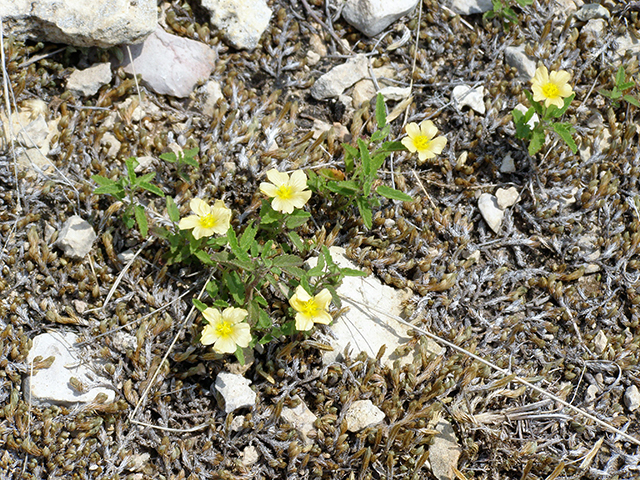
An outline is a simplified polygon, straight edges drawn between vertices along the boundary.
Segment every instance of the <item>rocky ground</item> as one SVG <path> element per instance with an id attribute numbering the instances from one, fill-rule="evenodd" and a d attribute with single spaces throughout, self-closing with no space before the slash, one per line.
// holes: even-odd
<path id="1" fill-rule="evenodd" d="M 145 191 L 137 195 L 151 225 L 148 236 L 122 221 L 127 202 L 96 194 L 92 175 L 120 179 L 130 156 L 140 159 L 139 175 L 156 171 L 153 181 L 187 216 L 191 197 L 224 198 L 238 230 L 257 216 L 262 196 L 258 187 L 268 169 L 344 172 L 344 147 L 375 132 L 374 93 L 385 90 L 392 140 L 403 137 L 405 123 L 431 119 L 448 141 L 442 155 L 421 164 L 410 152 L 397 152 L 384 164 L 379 181 L 412 195 L 414 202 L 381 201 L 368 230 L 356 208 L 337 208 L 334 197 L 314 195 L 306 208 L 313 218 L 297 230 L 302 240 L 313 241 L 312 257 L 322 245 L 345 247 L 347 257 L 405 301 L 398 310 L 408 322 L 473 353 L 634 437 L 639 438 L 640 193 L 637 109 L 632 102 L 608 98 L 621 64 L 633 84 L 624 92 L 637 97 L 639 8 L 632 2 L 603 1 L 600 6 L 582 6 L 582 1 L 535 0 L 532 6 L 513 7 L 519 21 L 508 25 L 477 13 L 459 15 L 434 0 L 429 0 L 371 38 L 343 20 L 340 2 L 270 0 L 271 18 L 258 40 L 230 38 L 228 30 L 216 28 L 200 3 L 158 2 L 159 23 L 165 33 L 198 42 L 197 53 L 176 44 L 165 68 L 196 80 L 166 86 L 133 80 L 133 71 L 145 78 L 144 66 L 127 63 L 127 48 L 71 47 L 63 44 L 3 37 L 5 90 L 2 95 L 3 136 L 0 140 L 0 478 L 288 478 L 364 479 L 387 478 L 635 478 L 640 474 L 638 444 L 449 346 L 440 350 L 417 331 L 396 354 L 414 353 L 411 363 L 389 363 L 352 350 L 328 363 L 322 359 L 333 339 L 330 327 L 279 338 L 250 354 L 245 366 L 198 343 L 202 322 L 190 303 L 215 271 L 196 262 L 167 264 L 169 246 L 155 228 L 170 225 L 165 201 Z M 527 102 L 524 92 L 537 65 L 569 71 L 576 97 L 564 118 L 576 128 L 577 155 L 553 135 L 534 157 L 514 134 L 511 109 Z M 47 331 L 63 339 L 61 372 L 90 365 L 64 384 L 75 401 L 54 405 L 27 381 L 54 367 L 46 357 L 33 358 L 34 339 Z M 159 155 L 197 148 L 197 167 L 167 163 Z M 321 91 L 319 77 L 347 62 L 347 76 Z M 230 373 L 245 378 L 221 405 L 215 399 Z M 289 316 L 286 300 L 274 292 L 269 312 L 275 319 Z M 78 74 L 96 64 L 100 70 L 87 79 Z M 230 407 L 240 391 L 248 403 Z M 11 134 L 8 111 L 19 125 Z M 358 425 L 366 410 L 373 420 Z"/>

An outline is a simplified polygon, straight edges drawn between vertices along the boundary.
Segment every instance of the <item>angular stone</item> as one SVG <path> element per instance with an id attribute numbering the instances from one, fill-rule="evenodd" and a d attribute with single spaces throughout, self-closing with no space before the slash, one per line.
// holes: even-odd
<path id="1" fill-rule="evenodd" d="M 370 37 L 375 36 L 401 17 L 410 12 L 418 5 L 418 0 L 396 0 L 392 2 L 381 0 L 347 0 L 342 11 L 342 17 L 350 24 L 364 34 Z"/>
<path id="2" fill-rule="evenodd" d="M 456 477 L 452 467 L 457 467 L 458 461 L 461 454 L 462 450 L 458 444 L 453 428 L 447 420 L 441 419 L 435 427 L 440 433 L 434 437 L 433 442 L 429 448 L 429 461 L 433 475 L 440 480 L 452 480 Z"/>
<path id="3" fill-rule="evenodd" d="M 492 0 L 447 0 L 444 2 L 448 4 L 450 9 L 459 15 L 466 15 L 482 13 L 492 10 L 493 8 Z"/>
<path id="4" fill-rule="evenodd" d="M 624 400 L 625 404 L 632 413 L 640 408 L 640 393 L 636 385 L 632 385 L 626 389 L 624 396 Z"/>
<path id="5" fill-rule="evenodd" d="M 317 417 L 302 400 L 295 408 L 283 407 L 281 415 L 285 420 L 301 433 L 306 443 L 309 444 L 313 441 L 309 438 L 309 434 L 315 432 L 314 423 L 317 419 Z"/>
<path id="6" fill-rule="evenodd" d="M 96 238 L 96 234 L 90 224 L 79 216 L 75 215 L 67 220 L 64 224 L 55 245 L 62 249 L 66 256 L 79 259 L 85 257 L 91 250 L 93 243 Z"/>
<path id="7" fill-rule="evenodd" d="M 604 19 L 608 20 L 611 16 L 609 11 L 603 6 L 599 4 L 595 3 L 590 3 L 584 5 L 574 14 L 577 19 L 581 21 L 586 22 L 592 19 Z"/>
<path id="8" fill-rule="evenodd" d="M 34 40 L 86 47 L 96 46 L 106 48 L 122 44 L 134 44 L 142 41 L 155 30 L 157 23 L 157 8 L 155 0 L 98 0 L 88 1 L 32 0 L 0 0 L 0 16 L 4 22 L 8 22 L 9 31 L 20 39 L 28 38 Z"/>
<path id="9" fill-rule="evenodd" d="M 462 110 L 462 107 L 468 106 L 480 114 L 484 114 L 486 110 L 483 98 L 484 96 L 484 87 L 481 86 L 474 89 L 466 85 L 459 85 L 454 88 L 452 94 L 457 106 L 458 110 Z"/>
<path id="10" fill-rule="evenodd" d="M 502 211 L 518 202 L 520 196 L 516 187 L 511 187 L 506 189 L 499 188 L 496 192 L 496 198 L 498 206 Z"/>
<path id="11" fill-rule="evenodd" d="M 515 164 L 513 158 L 512 158 L 510 153 L 506 153 L 508 154 L 503 158 L 500 168 L 500 172 L 503 173 L 512 173 L 516 171 Z"/>
<path id="12" fill-rule="evenodd" d="M 498 207 L 496 196 L 486 193 L 480 195 L 478 202 L 478 207 L 483 217 L 491 229 L 496 233 L 498 233 L 504 217 L 504 211 Z"/>
<path id="13" fill-rule="evenodd" d="M 96 94 L 101 86 L 110 83 L 112 78 L 111 63 L 100 63 L 83 70 L 75 70 L 69 77 L 67 83 L 67 89 L 82 96 L 90 96 Z"/>
<path id="14" fill-rule="evenodd" d="M 385 418 L 385 414 L 369 400 L 356 400 L 348 408 L 344 418 L 348 430 L 355 433 L 360 431 L 370 426 L 378 424 Z"/>
<path id="15" fill-rule="evenodd" d="M 518 72 L 518 78 L 525 81 L 529 81 L 535 75 L 536 67 L 536 62 L 526 54 L 524 45 L 514 47 L 510 46 L 505 48 L 504 53 L 505 62 L 510 66 L 515 68 Z"/>
<path id="16" fill-rule="evenodd" d="M 240 49 L 252 50 L 256 48 L 261 37 L 268 25 L 272 12 L 265 0 L 202 0 L 202 6 L 210 12 L 212 25 L 222 31 L 225 41 L 235 48 Z"/>
<path id="17" fill-rule="evenodd" d="M 34 338 L 32 347 L 27 357 L 30 366 L 38 356 L 42 361 L 52 356 L 56 358 L 50 367 L 34 370 L 32 376 L 30 370 L 24 382 L 24 392 L 25 400 L 39 406 L 57 405 L 72 406 L 93 401 L 98 394 L 102 393 L 106 395 L 108 403 L 113 402 L 115 398 L 115 390 L 100 385 L 110 384 L 108 379 L 96 375 L 87 363 L 81 358 L 80 353 L 74 346 L 78 337 L 73 333 L 50 332 L 39 335 Z M 80 388 L 85 388 L 84 392 L 78 390 L 72 386 L 73 378 L 78 380 Z"/>
<path id="18" fill-rule="evenodd" d="M 604 352 L 608 344 L 608 339 L 607 337 L 601 329 L 596 336 L 594 340 L 594 346 L 596 353 L 601 354 Z"/>
<path id="19" fill-rule="evenodd" d="M 140 74 L 144 84 L 156 93 L 170 95 L 181 98 L 188 97 L 198 83 L 206 81 L 212 72 L 215 65 L 216 56 L 214 50 L 204 43 L 169 34 L 159 28 L 141 44 L 129 46 L 133 63 L 126 48 L 123 63 L 124 69 L 128 74 Z"/>
<path id="20" fill-rule="evenodd" d="M 202 109 L 203 114 L 212 117 L 218 100 L 223 97 L 220 83 L 214 80 L 212 80 L 207 82 L 204 86 L 205 98 L 205 103 Z"/>
<path id="21" fill-rule="evenodd" d="M 218 393 L 217 397 L 222 407 L 226 413 L 230 413 L 240 408 L 249 407 L 253 407 L 256 402 L 256 394 L 249 386 L 251 382 L 243 376 L 226 372 L 222 372 L 217 375 L 214 387 Z"/>
<path id="22" fill-rule="evenodd" d="M 335 67 L 317 79 L 311 89 L 311 95 L 317 100 L 340 96 L 346 89 L 353 85 L 360 80 L 368 76 L 368 58 L 364 55 L 358 55 L 350 59 L 343 64 Z"/>

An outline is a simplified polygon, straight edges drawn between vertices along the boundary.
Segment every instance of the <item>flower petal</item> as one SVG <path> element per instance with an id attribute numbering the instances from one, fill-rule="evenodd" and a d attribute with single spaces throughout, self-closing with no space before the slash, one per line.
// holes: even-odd
<path id="1" fill-rule="evenodd" d="M 428 139 L 432 139 L 436 134 L 437 136 L 438 131 L 433 122 L 429 120 L 425 120 L 420 124 L 420 128 L 422 133 L 422 135 L 426 136 Z"/>
<path id="2" fill-rule="evenodd" d="M 214 327 L 210 323 L 204 326 L 201 336 L 200 342 L 204 345 L 211 345 L 219 339 Z"/>
<path id="3" fill-rule="evenodd" d="M 215 352 L 220 353 L 234 353 L 236 350 L 236 344 L 230 336 L 225 338 L 219 338 L 217 342 L 215 343 L 213 348 Z"/>
<path id="4" fill-rule="evenodd" d="M 545 66 L 541 66 L 537 68 L 535 73 L 532 79 L 532 83 L 537 83 L 541 85 L 548 83 L 549 79 L 548 72 L 547 68 Z"/>
<path id="5" fill-rule="evenodd" d="M 558 71 L 552 71 L 549 76 L 549 81 L 555 85 L 559 86 L 563 84 L 568 83 L 571 78 L 571 74 L 569 72 L 562 70 Z"/>
<path id="6" fill-rule="evenodd" d="M 190 201 L 190 208 L 196 215 L 200 216 L 204 216 L 210 213 L 210 206 L 203 200 L 199 198 L 195 198 Z"/>
<path id="7" fill-rule="evenodd" d="M 250 331 L 250 326 L 246 323 L 239 323 L 234 326 L 231 336 L 232 339 L 236 345 L 242 348 L 246 348 L 251 341 L 252 337 Z"/>
<path id="8" fill-rule="evenodd" d="M 447 140 L 445 136 L 439 136 L 431 140 L 430 145 L 430 149 L 435 155 L 439 155 L 447 144 Z"/>
<path id="9" fill-rule="evenodd" d="M 199 225 L 199 217 L 196 215 L 190 215 L 180 220 L 178 226 L 180 230 L 191 229 Z"/>
<path id="10" fill-rule="evenodd" d="M 333 320 L 332 316 L 327 312 L 323 311 L 318 313 L 313 319 L 315 323 L 327 325 L 331 323 Z"/>
<path id="11" fill-rule="evenodd" d="M 261 192 L 269 197 L 276 197 L 278 192 L 278 187 L 276 187 L 273 183 L 261 182 L 259 188 Z"/>
<path id="12" fill-rule="evenodd" d="M 416 123 L 412 122 L 408 124 L 407 124 L 405 128 L 406 131 L 410 138 L 411 137 L 415 137 L 421 134 L 421 133 L 420 129 Z"/>
<path id="13" fill-rule="evenodd" d="M 220 322 L 222 320 L 222 316 L 220 312 L 217 308 L 212 308 L 210 307 L 205 309 L 202 313 L 203 317 L 209 322 L 209 324 L 213 325 Z"/>
<path id="14" fill-rule="evenodd" d="M 295 207 L 291 199 L 283 199 L 277 196 L 273 198 L 271 205 L 273 209 L 282 213 L 288 214 L 292 213 Z"/>
<path id="15" fill-rule="evenodd" d="M 415 153 L 417 150 L 411 138 L 407 136 L 401 140 L 401 142 L 411 153 Z"/>
<path id="16" fill-rule="evenodd" d="M 247 310 L 241 308 L 231 307 L 227 307 L 222 313 L 222 318 L 226 321 L 233 323 L 231 324 L 236 324 L 242 322 L 248 314 Z"/>
<path id="17" fill-rule="evenodd" d="M 285 184 L 289 181 L 289 175 L 286 173 L 280 172 L 276 169 L 272 169 L 266 172 L 268 180 L 273 183 L 277 188 Z"/>
<path id="18" fill-rule="evenodd" d="M 295 190 L 299 190 L 301 191 L 307 188 L 307 177 L 303 170 L 295 170 L 291 175 L 289 181 L 289 185 Z"/>
<path id="19" fill-rule="evenodd" d="M 299 331 L 306 331 L 310 330 L 313 326 L 313 320 L 306 316 L 300 313 L 297 313 L 295 319 L 296 317 L 296 329 Z"/>
<path id="20" fill-rule="evenodd" d="M 332 296 L 329 290 L 325 288 L 316 295 L 315 295 L 314 299 L 319 308 L 323 310 L 327 309 L 332 300 Z"/>

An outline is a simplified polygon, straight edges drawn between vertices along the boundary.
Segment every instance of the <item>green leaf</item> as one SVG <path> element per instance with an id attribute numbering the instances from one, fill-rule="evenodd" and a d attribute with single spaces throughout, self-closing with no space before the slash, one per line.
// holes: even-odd
<path id="1" fill-rule="evenodd" d="M 214 263 L 211 258 L 205 251 L 201 250 L 198 250 L 194 252 L 195 257 L 196 257 L 202 264 L 211 266 L 215 264 Z"/>
<path id="2" fill-rule="evenodd" d="M 167 212 L 171 221 L 175 223 L 178 223 L 180 219 L 180 215 L 179 210 L 173 198 L 167 195 L 166 202 Z"/>
<path id="3" fill-rule="evenodd" d="M 161 197 L 165 197 L 165 195 L 163 191 L 155 185 L 150 183 L 144 182 L 139 182 L 138 185 L 142 188 L 152 193 Z"/>
<path id="4" fill-rule="evenodd" d="M 287 234 L 292 243 L 300 252 L 304 252 L 305 250 L 305 245 L 302 240 L 300 236 L 295 232 L 290 230 Z"/>
<path id="5" fill-rule="evenodd" d="M 533 130 L 532 133 L 530 142 L 528 150 L 529 154 L 533 156 L 538 152 L 539 152 L 543 145 L 546 137 L 544 131 L 538 130 Z"/>
<path id="6" fill-rule="evenodd" d="M 566 112 L 574 98 L 575 98 L 575 93 L 572 94 L 572 95 L 564 99 L 564 103 L 563 107 L 554 112 L 554 117 L 559 118 Z"/>
<path id="7" fill-rule="evenodd" d="M 624 100 L 625 100 L 629 103 L 637 107 L 640 107 L 640 102 L 634 97 L 630 95 L 624 95 Z"/>
<path id="8" fill-rule="evenodd" d="M 229 245 L 234 255 L 241 261 L 247 262 L 251 259 L 246 252 L 240 246 L 235 232 L 230 225 L 227 235 Z"/>
<path id="9" fill-rule="evenodd" d="M 188 157 L 186 157 L 184 158 L 183 163 L 193 167 L 195 168 L 199 167 L 199 162 L 195 158 L 186 156 Z"/>
<path id="10" fill-rule="evenodd" d="M 285 223 L 287 228 L 292 229 L 296 228 L 306 223 L 311 216 L 311 214 L 303 210 L 296 210 L 288 216 Z"/>
<path id="11" fill-rule="evenodd" d="M 359 150 L 354 147 L 348 144 L 344 143 L 342 145 L 346 153 L 350 155 L 354 158 L 359 156 Z"/>
<path id="12" fill-rule="evenodd" d="M 615 82 L 617 87 L 621 89 L 625 89 L 621 87 L 621 84 L 623 84 L 626 78 L 626 75 L 624 67 L 621 64 L 616 74 L 616 77 Z"/>
<path id="13" fill-rule="evenodd" d="M 208 306 L 197 298 L 193 298 L 192 301 L 193 305 L 201 312 L 202 312 L 208 308 Z"/>
<path id="14" fill-rule="evenodd" d="M 241 305 L 244 305 L 245 301 L 245 287 L 243 282 L 239 275 L 236 271 L 229 271 L 224 273 L 222 279 L 224 284 L 231 295 L 236 302 Z"/>
<path id="15" fill-rule="evenodd" d="M 177 159 L 176 154 L 172 152 L 168 152 L 160 155 L 160 159 L 164 160 L 170 163 L 175 163 Z"/>
<path id="16" fill-rule="evenodd" d="M 372 226 L 372 211 L 371 207 L 369 203 L 365 197 L 356 197 L 356 203 L 358 207 L 360 214 L 362 217 L 364 225 L 370 230 Z"/>
<path id="17" fill-rule="evenodd" d="M 142 182 L 149 182 L 154 178 L 156 174 L 155 172 L 151 172 L 137 178 L 136 180 L 139 185 Z"/>
<path id="18" fill-rule="evenodd" d="M 106 185 L 98 187 L 94 190 L 94 194 L 98 195 L 101 194 L 105 194 L 112 195 L 118 199 L 118 200 L 122 200 L 125 196 L 125 192 L 123 188 L 119 185 L 114 183 L 110 185 Z"/>
<path id="19" fill-rule="evenodd" d="M 354 195 L 361 189 L 357 182 L 350 180 L 347 181 L 335 182 L 333 181 L 327 182 L 327 188 L 328 190 L 341 195 L 349 197 Z"/>
<path id="20" fill-rule="evenodd" d="M 330 292 L 332 296 L 332 300 L 335 306 L 339 309 L 342 307 L 342 303 L 339 295 L 338 295 L 336 290 L 333 285 L 325 285 L 324 287 Z"/>
<path id="21" fill-rule="evenodd" d="M 273 265 L 279 267 L 283 267 L 300 266 L 304 263 L 302 259 L 295 255 L 284 254 L 278 256 L 273 259 Z"/>
<path id="22" fill-rule="evenodd" d="M 388 142 L 384 142 L 380 148 L 375 152 L 377 153 L 388 152 L 401 151 L 405 151 L 408 149 L 401 142 L 395 141 L 390 141 Z"/>
<path id="23" fill-rule="evenodd" d="M 206 286 L 205 289 L 210 298 L 214 299 L 218 296 L 219 292 L 219 290 L 217 282 L 211 281 L 209 281 Z"/>
<path id="24" fill-rule="evenodd" d="M 245 365 L 245 359 L 244 355 L 243 350 L 240 346 L 237 346 L 235 351 L 234 354 L 240 365 L 243 366 Z"/>
<path id="25" fill-rule="evenodd" d="M 375 115 L 377 124 L 379 129 L 382 129 L 386 124 L 386 108 L 384 98 L 382 94 L 378 92 L 376 100 L 376 111 Z"/>
<path id="26" fill-rule="evenodd" d="M 371 166 L 372 176 L 377 176 L 377 173 L 383 164 L 386 158 L 392 152 L 384 151 L 382 152 L 376 151 L 371 161 Z"/>
<path id="27" fill-rule="evenodd" d="M 367 144 L 361 139 L 357 139 L 360 154 L 360 158 L 362 162 L 363 171 L 366 176 L 370 176 L 372 169 L 371 164 L 371 160 Z"/>
<path id="28" fill-rule="evenodd" d="M 137 160 L 133 157 L 129 157 L 129 158 L 125 160 L 125 163 L 128 175 L 129 183 L 132 185 L 136 184 L 136 179 L 135 168 L 138 164 Z"/>
<path id="29" fill-rule="evenodd" d="M 145 238 L 148 232 L 148 224 L 146 216 L 144 207 L 140 205 L 135 205 L 134 210 L 135 219 L 139 229 L 142 237 Z"/>
<path id="30" fill-rule="evenodd" d="M 110 179 L 100 175 L 92 175 L 90 179 L 94 180 L 98 185 L 105 186 L 118 184 L 114 181 Z"/>
<path id="31" fill-rule="evenodd" d="M 244 231 L 240 239 L 239 244 L 240 249 L 244 251 L 248 251 L 251 245 L 255 239 L 258 228 L 257 226 L 254 226 L 254 221 L 251 221 Z"/>
<path id="32" fill-rule="evenodd" d="M 412 197 L 400 191 L 384 185 L 380 185 L 376 190 L 378 194 L 389 199 L 402 201 L 409 202 L 413 201 Z"/>
<path id="33" fill-rule="evenodd" d="M 553 129 L 565 142 L 574 154 L 577 152 L 577 146 L 571 134 L 573 129 L 567 124 L 555 123 L 551 125 Z"/>
<path id="34" fill-rule="evenodd" d="M 305 275 L 306 271 L 300 268 L 294 266 L 291 266 L 287 267 L 283 267 L 282 270 L 284 272 L 288 275 L 294 278 L 299 279 L 303 276 Z"/>
<path id="35" fill-rule="evenodd" d="M 284 217 L 281 213 L 274 210 L 271 205 L 267 200 L 263 200 L 261 209 L 260 214 L 260 224 L 265 225 L 273 223 L 280 221 Z"/>
<path id="36" fill-rule="evenodd" d="M 343 275 L 353 277 L 365 277 L 369 275 L 365 272 L 357 269 L 345 268 L 341 268 L 340 270 Z"/>

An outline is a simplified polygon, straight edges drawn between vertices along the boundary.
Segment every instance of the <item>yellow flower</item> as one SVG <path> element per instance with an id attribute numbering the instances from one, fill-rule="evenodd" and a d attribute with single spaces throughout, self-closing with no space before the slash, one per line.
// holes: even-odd
<path id="1" fill-rule="evenodd" d="M 309 199 L 311 195 L 311 191 L 305 189 L 307 186 L 307 178 L 305 174 L 302 170 L 297 170 L 292 173 L 290 178 L 287 173 L 280 172 L 275 169 L 271 169 L 266 173 L 268 178 L 271 183 L 263 182 L 260 185 L 260 191 L 269 197 L 273 197 L 272 206 L 273 209 L 287 214 L 292 213 L 295 208 L 302 208 Z"/>
<path id="2" fill-rule="evenodd" d="M 249 313 L 245 310 L 240 308 L 230 307 L 225 309 L 222 313 L 217 308 L 206 308 L 202 313 L 208 323 L 203 330 L 200 342 L 204 345 L 209 345 L 213 344 L 213 350 L 218 353 L 234 353 L 237 345 L 243 348 L 248 346 L 251 340 L 250 326 L 242 321 Z"/>
<path id="3" fill-rule="evenodd" d="M 557 71 L 553 71 L 549 74 L 545 66 L 538 67 L 532 79 L 532 89 L 534 101 L 539 102 L 543 101 L 547 109 L 551 104 L 561 109 L 564 105 L 564 98 L 569 97 L 573 92 L 571 87 L 568 83 L 571 77 L 569 73 L 563 70 Z"/>
<path id="4" fill-rule="evenodd" d="M 332 321 L 332 316 L 326 311 L 332 299 L 329 290 L 325 289 L 313 297 L 309 295 L 302 286 L 298 286 L 294 294 L 289 301 L 290 305 L 296 310 L 296 329 L 300 331 L 306 331 L 311 329 L 315 323 L 328 324 Z"/>
<path id="5" fill-rule="evenodd" d="M 412 153 L 418 152 L 419 158 L 419 162 L 423 162 L 428 159 L 432 158 L 441 153 L 446 145 L 447 141 L 446 137 L 442 136 L 436 137 L 438 131 L 434 124 L 429 120 L 424 120 L 419 126 L 415 123 L 410 123 L 406 125 L 406 131 L 408 136 L 402 139 L 402 144 Z"/>
<path id="6" fill-rule="evenodd" d="M 196 240 L 205 237 L 209 237 L 215 233 L 221 235 L 225 234 L 229 227 L 231 216 L 231 211 L 221 200 L 217 200 L 212 208 L 206 202 L 197 198 L 193 198 L 190 203 L 190 208 L 195 214 L 181 219 L 179 223 L 179 229 L 193 229 L 193 235 Z"/>

